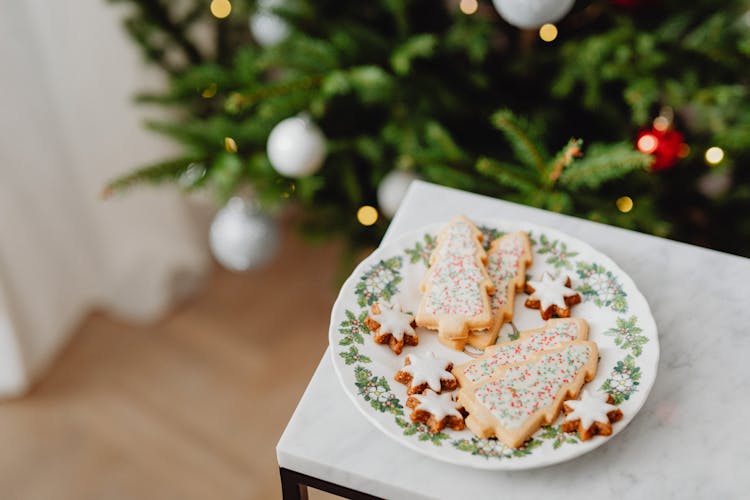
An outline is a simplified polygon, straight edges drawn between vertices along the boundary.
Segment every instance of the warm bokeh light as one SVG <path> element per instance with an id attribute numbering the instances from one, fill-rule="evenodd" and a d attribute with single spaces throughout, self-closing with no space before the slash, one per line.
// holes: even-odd
<path id="1" fill-rule="evenodd" d="M 470 15 L 476 12 L 478 8 L 478 4 L 477 0 L 461 0 L 459 5 L 459 9 L 465 14 Z"/>
<path id="2" fill-rule="evenodd" d="M 691 149 L 689 145 L 685 143 L 682 143 L 678 151 L 678 157 L 680 158 L 684 158 L 688 157 L 691 151 Z"/>
<path id="3" fill-rule="evenodd" d="M 653 121 L 653 128 L 658 131 L 663 132 L 668 129 L 670 125 L 670 121 L 667 117 L 663 116 L 657 116 Z"/>
<path id="4" fill-rule="evenodd" d="M 616 205 L 618 210 L 623 213 L 627 213 L 631 211 L 633 207 L 633 201 L 630 197 L 626 196 L 622 196 L 616 200 Z"/>
<path id="5" fill-rule="evenodd" d="M 210 7 L 211 14 L 218 19 L 222 19 L 228 17 L 232 9 L 231 3 L 227 0 L 212 0 Z"/>
<path id="6" fill-rule="evenodd" d="M 202 91 L 201 96 L 204 98 L 211 98 L 215 96 L 217 91 L 217 85 L 214 83 L 212 83 Z"/>
<path id="7" fill-rule="evenodd" d="M 226 151 L 231 153 L 235 153 L 239 150 L 238 149 L 236 142 L 233 138 L 229 137 L 225 137 L 224 139 L 224 143 Z"/>
<path id="8" fill-rule="evenodd" d="M 712 165 L 716 165 L 720 163 L 724 158 L 724 151 L 720 147 L 714 146 L 706 150 L 705 155 L 705 159 L 708 164 Z"/>
<path id="9" fill-rule="evenodd" d="M 359 208 L 357 212 L 357 219 L 359 223 L 365 226 L 370 226 L 374 224 L 378 219 L 378 213 L 377 209 L 368 205 L 366 205 Z"/>
<path id="10" fill-rule="evenodd" d="M 546 42 L 551 42 L 556 39 L 558 34 L 558 30 L 554 24 L 549 23 L 542 25 L 539 31 L 539 35 L 542 40 Z"/>
<path id="11" fill-rule="evenodd" d="M 650 134 L 645 134 L 639 138 L 637 142 L 637 146 L 638 150 L 644 153 L 651 154 L 657 149 L 658 145 L 658 139 L 654 135 Z"/>

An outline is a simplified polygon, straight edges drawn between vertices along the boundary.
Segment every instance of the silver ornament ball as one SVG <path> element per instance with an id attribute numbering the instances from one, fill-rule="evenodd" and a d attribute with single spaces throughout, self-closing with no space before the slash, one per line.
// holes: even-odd
<path id="1" fill-rule="evenodd" d="M 411 183 L 415 180 L 421 179 L 416 173 L 400 170 L 394 170 L 386 175 L 378 186 L 377 194 L 378 204 L 381 212 L 389 218 L 394 216 L 404 197 Z"/>
<path id="2" fill-rule="evenodd" d="M 290 32 L 290 28 L 284 19 L 274 13 L 273 8 L 286 5 L 286 0 L 262 0 L 257 3 L 258 10 L 249 18 L 249 27 L 252 34 L 255 39 L 261 46 L 266 47 L 275 45 L 286 39 Z"/>
<path id="3" fill-rule="evenodd" d="M 277 223 L 269 217 L 261 214 L 254 203 L 239 197 L 233 197 L 223 208 L 219 210 L 211 223 L 209 237 L 209 245 L 213 255 L 222 266 L 233 271 L 246 271 L 257 267 L 267 262 L 276 254 L 279 243 L 279 231 Z"/>
<path id="4" fill-rule="evenodd" d="M 318 126 L 308 117 L 304 115 L 300 115 L 282 120 L 274 127 L 269 135 L 267 143 L 267 154 L 270 162 L 277 172 L 288 177 L 298 178 L 308 176 L 316 172 L 324 163 L 327 153 L 326 138 Z"/>
<path id="5" fill-rule="evenodd" d="M 575 0 L 493 0 L 493 3 L 500 16 L 510 24 L 519 28 L 526 29 L 536 29 L 546 23 L 552 23 L 557 21 L 566 15 L 572 8 Z"/>

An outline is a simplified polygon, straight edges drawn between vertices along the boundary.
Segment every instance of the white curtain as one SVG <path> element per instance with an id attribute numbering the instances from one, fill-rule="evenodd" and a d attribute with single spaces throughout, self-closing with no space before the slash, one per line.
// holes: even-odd
<path id="1" fill-rule="evenodd" d="M 208 261 L 202 231 L 197 229 L 181 196 L 171 188 L 136 190 L 124 197 L 102 202 L 99 195 L 106 181 L 134 167 L 170 154 L 166 141 L 141 129 L 142 112 L 131 103 L 134 91 L 162 84 L 156 70 L 146 71 L 135 46 L 126 37 L 120 25 L 121 10 L 101 0 L 81 0 L 74 2 L 0 0 L 0 396 L 21 395 L 48 365 L 86 313 L 99 306 L 131 320 L 149 321 L 159 316 L 206 271 Z"/>

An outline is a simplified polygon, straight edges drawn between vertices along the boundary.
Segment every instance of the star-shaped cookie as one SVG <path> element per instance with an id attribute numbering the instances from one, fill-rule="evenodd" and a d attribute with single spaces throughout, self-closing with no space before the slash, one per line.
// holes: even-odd
<path id="1" fill-rule="evenodd" d="M 404 367 L 395 374 L 395 380 L 407 385 L 407 395 L 420 394 L 429 387 L 433 391 L 437 393 L 444 391 L 454 391 L 458 385 L 456 379 L 452 373 L 453 363 L 444 359 L 437 358 L 433 352 L 427 352 L 423 355 L 415 354 L 410 354 L 406 357 Z"/>
<path id="2" fill-rule="evenodd" d="M 451 394 L 446 392 L 438 394 L 428 389 L 423 394 L 413 395 L 407 399 L 406 406 L 413 410 L 409 418 L 415 422 L 421 422 L 428 426 L 431 433 L 437 433 L 446 427 L 456 430 L 464 430 L 464 418 L 458 409 L 460 406 L 458 402 L 453 400 Z"/>
<path id="3" fill-rule="evenodd" d="M 612 435 L 612 423 L 619 421 L 623 416 L 621 410 L 612 404 L 613 400 L 611 395 L 600 392 L 590 392 L 584 388 L 580 399 L 566 401 L 563 406 L 566 416 L 562 426 L 564 432 L 578 432 L 580 439 L 584 441 L 598 434 L 603 435 Z"/>
<path id="4" fill-rule="evenodd" d="M 376 343 L 381 344 L 387 344 L 394 353 L 398 355 L 402 352 L 404 345 L 416 346 L 418 343 L 418 337 L 414 329 L 416 325 L 414 321 L 414 316 L 403 311 L 401 307 L 397 305 L 376 302 L 371 307 L 371 312 L 365 322 L 368 327 L 373 333 L 373 338 Z"/>
<path id="5" fill-rule="evenodd" d="M 581 296 L 571 288 L 571 282 L 569 277 L 564 275 L 557 277 L 553 277 L 549 273 L 545 273 L 540 280 L 529 280 L 526 284 L 526 291 L 530 297 L 525 301 L 525 306 L 534 309 L 539 309 L 541 314 L 542 319 L 547 320 L 554 316 L 564 318 L 570 317 L 570 307 L 581 302 Z"/>

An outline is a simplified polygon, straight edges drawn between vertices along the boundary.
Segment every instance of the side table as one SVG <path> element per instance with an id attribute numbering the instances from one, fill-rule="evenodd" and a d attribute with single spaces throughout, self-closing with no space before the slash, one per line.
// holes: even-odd
<path id="1" fill-rule="evenodd" d="M 307 485 L 350 498 L 493 498 L 536 498 L 563 493 L 580 498 L 740 498 L 750 493 L 750 433 L 745 431 L 750 404 L 745 392 L 750 385 L 750 365 L 743 360 L 750 347 L 750 259 L 748 259 L 422 182 L 414 182 L 382 242 L 430 223 L 446 221 L 460 212 L 468 217 L 518 219 L 553 227 L 585 241 L 608 255 L 631 276 L 648 301 L 658 326 L 661 351 L 659 373 L 648 401 L 628 427 L 606 444 L 575 460 L 541 469 L 507 472 L 475 470 L 432 460 L 402 446 L 381 433 L 363 417 L 346 396 L 335 373 L 327 350 L 276 447 L 285 498 L 305 498 Z"/>

